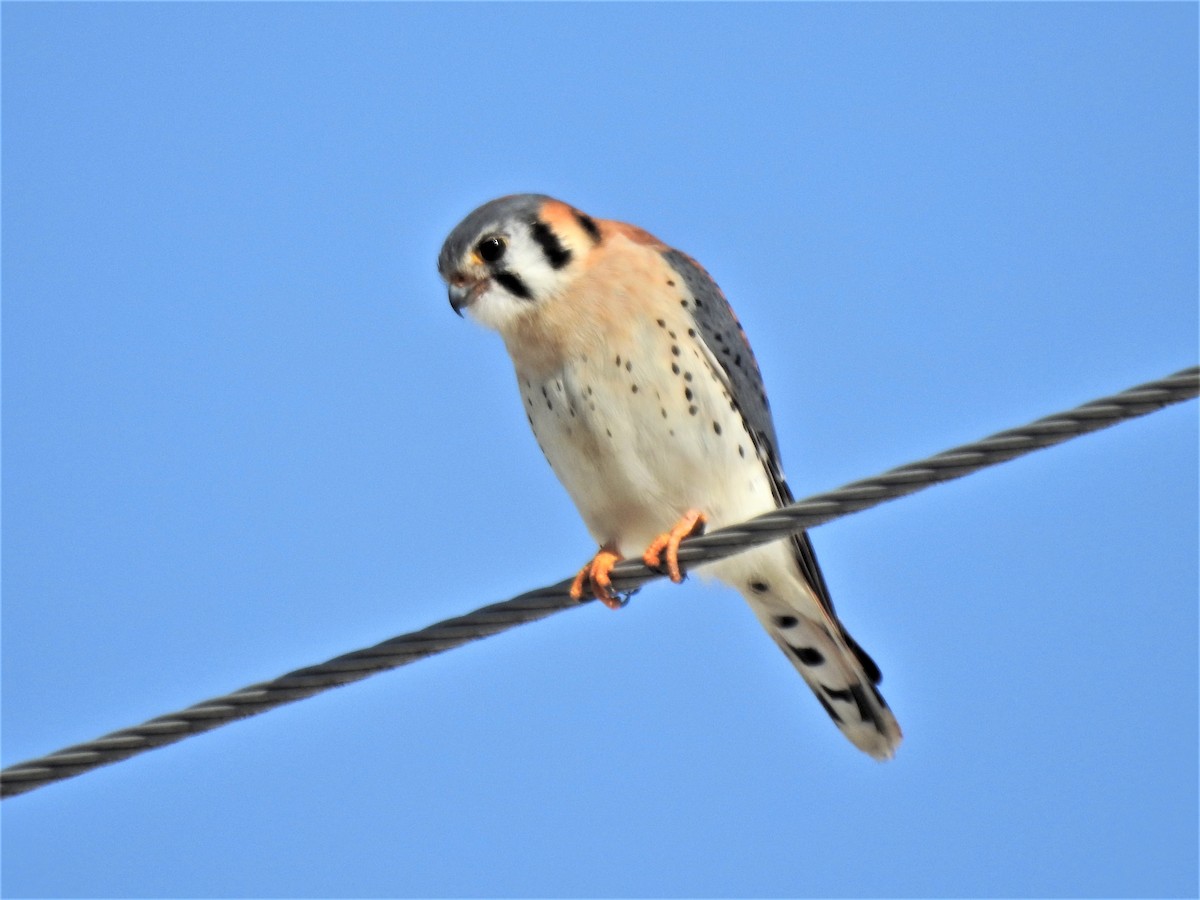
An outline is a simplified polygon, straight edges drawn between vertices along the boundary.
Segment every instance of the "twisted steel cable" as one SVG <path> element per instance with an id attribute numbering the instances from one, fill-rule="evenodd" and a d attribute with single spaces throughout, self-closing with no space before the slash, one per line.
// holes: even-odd
<path id="1" fill-rule="evenodd" d="M 13 765 L 0 772 L 0 796 L 7 798 L 182 739 L 447 650 L 580 605 L 569 597 L 570 578 L 386 641 L 236 691 L 54 753 Z M 1200 392 L 1200 366 L 1175 374 L 991 436 L 800 501 L 751 520 L 685 541 L 678 552 L 681 566 L 690 567 L 726 556 L 985 468 L 1198 396 Z M 614 588 L 628 592 L 661 575 L 636 560 L 625 560 L 612 571 Z"/>

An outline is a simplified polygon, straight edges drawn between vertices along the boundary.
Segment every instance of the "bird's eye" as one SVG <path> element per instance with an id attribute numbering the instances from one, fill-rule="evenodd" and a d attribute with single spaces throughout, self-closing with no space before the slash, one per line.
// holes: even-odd
<path id="1" fill-rule="evenodd" d="M 492 263 L 496 262 L 504 256 L 507 246 L 505 240 L 501 237 L 495 235 L 491 235 L 484 238 L 477 244 L 476 251 L 485 262 Z"/>

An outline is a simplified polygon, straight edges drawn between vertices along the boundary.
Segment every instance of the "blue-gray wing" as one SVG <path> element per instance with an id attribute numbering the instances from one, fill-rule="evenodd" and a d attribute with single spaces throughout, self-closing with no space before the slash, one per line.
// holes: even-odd
<path id="1" fill-rule="evenodd" d="M 692 297 L 688 310 L 695 321 L 698 333 L 721 366 L 730 386 L 732 396 L 768 470 L 773 482 L 781 486 L 786 494 L 786 482 L 778 451 L 778 441 L 760 371 L 743 330 L 722 292 L 706 271 L 687 255 L 674 249 L 664 250 L 665 260 L 683 279 Z"/>
<path id="2" fill-rule="evenodd" d="M 706 271 L 687 255 L 674 249 L 663 250 L 664 258 L 683 279 L 692 297 L 689 309 L 699 334 L 722 368 L 731 388 L 731 393 L 771 481 L 776 503 L 781 506 L 792 502 L 794 498 L 786 482 L 778 448 L 778 441 L 761 374 L 743 329 L 722 292 Z M 802 532 L 792 537 L 799 569 L 829 614 L 836 622 L 836 615 L 831 598 L 807 533 Z M 844 636 L 863 664 L 867 675 L 876 683 L 879 679 L 879 669 L 843 629 Z"/>

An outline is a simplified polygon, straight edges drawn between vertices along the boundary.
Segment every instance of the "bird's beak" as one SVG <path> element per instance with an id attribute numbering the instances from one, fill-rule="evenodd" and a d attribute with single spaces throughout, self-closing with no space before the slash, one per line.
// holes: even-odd
<path id="1" fill-rule="evenodd" d="M 461 317 L 463 316 L 462 310 L 473 303 L 486 287 L 487 279 L 474 282 L 464 282 L 459 284 L 451 283 L 448 289 L 449 302 L 455 313 Z"/>

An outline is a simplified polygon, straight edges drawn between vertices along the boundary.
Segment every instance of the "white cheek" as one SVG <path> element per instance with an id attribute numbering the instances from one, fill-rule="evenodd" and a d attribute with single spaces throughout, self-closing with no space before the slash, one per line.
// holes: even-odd
<path id="1" fill-rule="evenodd" d="M 486 327 L 502 332 L 522 317 L 531 313 L 535 305 L 532 301 L 519 298 L 498 287 L 492 287 L 480 295 L 466 310 L 468 314 L 473 320 Z"/>
<path id="2" fill-rule="evenodd" d="M 563 278 L 560 272 L 543 264 L 525 265 L 518 270 L 526 286 L 530 291 L 533 297 L 544 299 L 554 296 L 563 289 Z"/>

